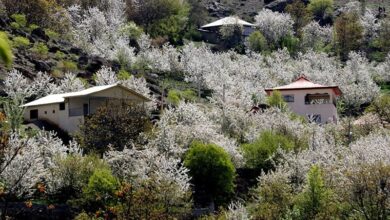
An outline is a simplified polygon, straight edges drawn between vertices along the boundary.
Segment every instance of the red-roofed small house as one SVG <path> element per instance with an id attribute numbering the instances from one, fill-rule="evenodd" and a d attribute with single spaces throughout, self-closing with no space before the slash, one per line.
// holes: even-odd
<path id="1" fill-rule="evenodd" d="M 318 123 L 324 123 L 333 122 L 337 123 L 338 118 L 337 114 L 336 103 L 336 98 L 342 94 L 342 93 L 338 86 L 327 86 L 313 83 L 304 76 L 301 76 L 294 82 L 290 84 L 265 90 L 267 93 L 267 95 L 271 95 L 273 91 L 280 91 L 284 99 L 287 103 L 292 111 L 309 119 Z"/>

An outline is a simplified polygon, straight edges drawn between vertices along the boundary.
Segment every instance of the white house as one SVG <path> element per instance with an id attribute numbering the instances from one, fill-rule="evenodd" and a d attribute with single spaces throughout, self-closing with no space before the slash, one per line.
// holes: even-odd
<path id="1" fill-rule="evenodd" d="M 81 91 L 61 94 L 53 94 L 28 103 L 21 107 L 25 107 L 24 117 L 25 121 L 30 122 L 36 120 L 42 120 L 47 121 L 70 133 L 78 131 L 80 125 L 84 120 L 84 116 L 92 114 L 101 106 L 113 101 L 142 104 L 151 100 L 147 97 L 119 84 L 113 84 L 115 85 L 98 86 L 92 87 Z"/>
<path id="2" fill-rule="evenodd" d="M 286 101 L 292 111 L 298 114 L 309 118 L 314 121 L 318 123 L 325 123 L 332 122 L 337 123 L 338 118 L 337 114 L 336 103 L 336 98 L 342 94 L 342 93 L 338 86 L 326 86 L 314 83 L 309 80 L 304 76 L 301 76 L 294 82 L 290 84 L 282 86 L 269 89 L 266 89 L 267 94 L 270 95 L 276 90 L 281 92 L 285 101 Z"/>
<path id="3" fill-rule="evenodd" d="M 244 38 L 248 37 L 254 30 L 255 25 L 245 21 L 235 16 L 229 16 L 231 17 L 226 17 L 213 22 L 202 26 L 199 30 L 202 34 L 203 38 L 207 41 L 211 43 L 217 43 L 220 33 L 220 28 L 225 25 L 239 25 L 243 27 L 243 32 L 242 34 Z"/>

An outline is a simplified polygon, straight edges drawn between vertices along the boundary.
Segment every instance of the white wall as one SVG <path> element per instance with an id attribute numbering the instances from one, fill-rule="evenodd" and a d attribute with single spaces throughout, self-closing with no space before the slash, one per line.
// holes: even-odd
<path id="1" fill-rule="evenodd" d="M 38 120 L 44 120 L 53 123 L 59 127 L 60 128 L 70 133 L 73 133 L 77 131 L 78 131 L 79 124 L 83 122 L 83 116 L 75 117 L 69 117 L 68 115 L 68 111 L 69 107 L 68 103 L 65 103 L 65 110 L 60 111 L 59 108 L 59 103 L 55 103 L 57 104 L 52 104 L 32 107 L 28 107 L 25 109 L 24 116 L 25 121 L 26 121 L 30 122 L 36 120 L 30 118 L 30 111 L 33 110 L 37 109 L 38 111 Z"/>
<path id="2" fill-rule="evenodd" d="M 95 112 L 97 108 L 106 103 L 104 100 L 99 100 L 95 98 L 125 99 L 130 102 L 141 103 L 144 101 L 141 97 L 134 95 L 134 94 L 119 87 L 116 87 L 88 96 L 67 98 L 65 102 L 65 110 L 59 111 L 59 103 L 32 107 L 28 107 L 25 109 L 24 116 L 25 121 L 31 121 L 30 116 L 30 111 L 38 108 L 38 119 L 42 120 L 46 120 L 57 125 L 62 129 L 66 131 L 71 134 L 79 131 L 79 125 L 84 122 L 83 109 L 83 104 L 88 104 L 90 109 L 91 114 Z M 80 115 L 74 116 L 70 116 L 70 109 L 75 109 L 80 112 Z"/>
<path id="3" fill-rule="evenodd" d="M 337 113 L 337 109 L 333 102 L 335 98 L 335 94 L 332 89 L 310 89 L 306 90 L 282 90 L 280 91 L 282 95 L 294 95 L 294 102 L 289 102 L 287 103 L 292 111 L 296 113 L 305 117 L 308 115 L 321 115 L 321 123 L 331 122 L 335 122 L 332 120 L 336 119 L 336 123 L 338 118 Z M 308 94 L 315 94 L 320 92 L 320 94 L 327 93 L 330 95 L 330 104 L 305 104 L 305 96 Z"/>

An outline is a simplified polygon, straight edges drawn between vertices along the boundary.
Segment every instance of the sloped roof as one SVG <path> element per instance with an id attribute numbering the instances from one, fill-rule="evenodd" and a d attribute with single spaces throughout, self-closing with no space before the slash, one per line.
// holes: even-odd
<path id="1" fill-rule="evenodd" d="M 341 95 L 342 93 L 338 86 L 327 86 L 319 84 L 314 83 L 309 80 L 304 76 L 300 76 L 297 80 L 287 85 L 277 87 L 266 89 L 266 92 L 269 93 L 270 91 L 277 90 L 295 90 L 314 89 L 333 89 L 336 95 Z"/>
<path id="2" fill-rule="evenodd" d="M 254 26 L 254 24 L 252 24 L 243 20 L 239 18 L 234 16 L 229 16 L 231 17 L 226 17 L 208 24 L 205 25 L 200 28 L 204 28 L 215 27 L 226 25 L 232 25 L 237 24 L 245 26 Z"/>
<path id="3" fill-rule="evenodd" d="M 65 101 L 65 98 L 76 97 L 86 96 L 89 95 L 103 91 L 110 89 L 110 88 L 119 87 L 126 90 L 143 99 L 146 101 L 150 101 L 150 99 L 126 87 L 119 84 L 111 84 L 113 85 L 95 86 L 81 91 L 59 94 L 54 94 L 43 97 L 34 101 L 28 103 L 22 106 L 23 107 L 37 106 L 50 104 L 61 103 Z"/>

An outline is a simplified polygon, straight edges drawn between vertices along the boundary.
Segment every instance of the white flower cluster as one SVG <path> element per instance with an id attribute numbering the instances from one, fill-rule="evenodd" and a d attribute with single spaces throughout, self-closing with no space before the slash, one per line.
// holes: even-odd
<path id="1" fill-rule="evenodd" d="M 61 140 L 55 137 L 53 133 L 48 133 L 43 131 L 32 137 L 23 137 L 16 133 L 11 134 L 4 150 L 4 158 L 0 166 L 0 181 L 6 193 L 18 196 L 29 196 L 37 189 L 36 187 L 38 183 L 46 184 L 50 188 L 56 180 L 49 171 L 55 165 L 53 161 L 56 157 L 63 157 L 72 153 L 81 154 L 81 150 L 77 144 L 71 144 L 69 147 L 64 145 Z"/>
<path id="2" fill-rule="evenodd" d="M 294 22 L 290 15 L 285 13 L 274 12 L 268 9 L 264 9 L 258 13 L 258 14 L 255 18 L 255 24 L 270 43 L 276 43 L 283 37 L 294 34 L 293 28 Z"/>

